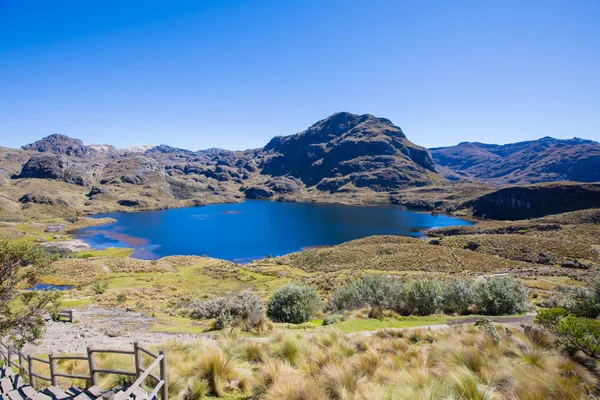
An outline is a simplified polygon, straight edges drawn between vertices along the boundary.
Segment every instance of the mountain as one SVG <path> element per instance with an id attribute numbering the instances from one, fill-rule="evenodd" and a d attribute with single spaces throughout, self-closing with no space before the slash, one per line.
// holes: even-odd
<path id="1" fill-rule="evenodd" d="M 501 145 L 465 142 L 455 146 L 430 149 L 433 158 L 443 176 L 450 180 L 469 179 L 477 180 L 496 185 L 515 184 L 528 184 L 542 182 L 569 181 L 588 182 L 600 182 L 600 143 L 593 141 L 576 138 L 565 140 L 545 137 L 538 140 Z"/>
<path id="2" fill-rule="evenodd" d="M 81 140 L 68 137 L 69 136 L 58 134 L 52 134 L 40 140 L 22 147 L 23 150 L 30 150 L 45 153 L 50 153 L 58 155 L 64 155 L 85 158 L 91 158 L 105 154 L 116 154 L 117 150 L 114 146 L 106 145 L 99 145 L 85 146 Z"/>
<path id="3" fill-rule="evenodd" d="M 318 189 L 334 192 L 347 185 L 358 187 L 368 187 L 375 190 L 386 190 L 409 186 L 423 186 L 432 184 L 437 171 L 431 156 L 427 150 L 410 142 L 400 128 L 394 125 L 387 119 L 375 117 L 371 115 L 358 115 L 347 113 L 338 113 L 316 123 L 303 132 L 285 137 L 275 137 L 265 147 L 266 158 L 263 164 L 262 174 L 274 176 L 293 176 L 303 181 L 308 187 L 316 185 Z"/>
<path id="4" fill-rule="evenodd" d="M 271 199 L 317 201 L 327 198 L 348 201 L 390 201 L 390 195 L 401 189 L 423 187 L 441 183 L 442 179 L 428 150 L 411 142 L 400 128 L 387 119 L 341 112 L 317 122 L 304 131 L 288 136 L 276 136 L 263 148 L 241 151 L 214 149 L 194 151 L 163 145 L 138 147 L 120 150 L 108 145 L 86 145 L 80 140 L 56 133 L 19 149 L 0 148 L 0 185 L 5 198 L 22 204 L 23 210 L 34 213 L 37 209 L 46 214 L 46 206 L 63 207 L 62 213 L 78 211 L 89 213 L 120 210 L 132 207 L 136 209 L 157 209 L 220 202 L 236 202 L 245 199 Z"/>

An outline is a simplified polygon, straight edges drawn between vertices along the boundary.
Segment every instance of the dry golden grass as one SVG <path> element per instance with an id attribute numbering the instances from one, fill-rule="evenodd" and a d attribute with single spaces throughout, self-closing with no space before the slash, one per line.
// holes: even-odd
<path id="1" fill-rule="evenodd" d="M 251 398 L 268 400 L 281 399 L 315 400 L 328 399 L 513 399 L 583 399 L 597 390 L 598 381 L 586 368 L 556 349 L 550 340 L 525 334 L 514 328 L 508 333 L 502 325 L 497 327 L 501 340 L 498 346 L 489 333 L 480 330 L 471 325 L 436 331 L 423 330 L 383 333 L 370 337 L 344 335 L 334 330 L 322 332 L 310 338 L 291 335 L 275 335 L 267 342 L 252 342 L 234 333 L 216 340 L 204 340 L 188 344 L 172 341 L 161 346 L 167 349 L 169 363 L 170 397 L 174 399 L 201 399 L 203 395 L 231 399 Z M 127 369 L 126 360 L 115 356 L 107 356 L 100 361 L 103 366 Z M 126 383 L 122 380 L 101 376 L 103 384 Z M 70 366 L 73 371 L 85 366 Z"/>
<path id="2" fill-rule="evenodd" d="M 461 273 L 466 272 L 487 273 L 514 269 L 535 268 L 532 264 L 506 259 L 459 248 L 455 249 L 445 246 L 432 245 L 422 240 L 395 236 L 374 236 L 349 242 L 334 247 L 312 249 L 282 257 L 275 261 L 311 272 L 331 272 L 349 269 L 361 271 L 369 270 L 380 271 L 411 271 L 449 273 Z"/>

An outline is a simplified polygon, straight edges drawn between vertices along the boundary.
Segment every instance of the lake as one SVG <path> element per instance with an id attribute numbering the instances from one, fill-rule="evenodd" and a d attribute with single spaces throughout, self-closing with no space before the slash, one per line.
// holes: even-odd
<path id="1" fill-rule="evenodd" d="M 239 262 L 246 262 L 256 259 L 287 254 L 311 247 L 335 245 L 351 240 L 374 235 L 400 235 L 420 237 L 423 230 L 454 225 L 471 225 L 471 222 L 443 215 L 434 216 L 429 213 L 414 212 L 397 205 L 357 206 L 330 204 L 260 201 L 247 201 L 242 203 L 210 205 L 199 207 L 128 213 L 107 213 L 95 217 L 112 217 L 118 222 L 108 225 L 91 227 L 80 230 L 77 236 L 97 249 L 113 247 L 127 247 L 136 249 L 132 257 L 147 259 L 154 259 L 171 255 L 204 255 Z"/>

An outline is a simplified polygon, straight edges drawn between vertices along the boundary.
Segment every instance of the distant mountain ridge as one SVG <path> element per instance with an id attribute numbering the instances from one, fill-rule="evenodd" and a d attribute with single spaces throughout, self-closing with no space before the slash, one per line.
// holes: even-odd
<path id="1" fill-rule="evenodd" d="M 455 146 L 430 149 L 433 158 L 439 168 L 440 173 L 446 178 L 451 180 L 470 179 L 498 185 L 564 181 L 593 182 L 600 182 L 600 143 L 594 141 L 576 138 L 572 139 L 557 139 L 549 137 L 545 137 L 538 140 L 528 141 L 504 145 L 485 144 L 474 142 L 464 142 Z"/>
<path id="2" fill-rule="evenodd" d="M 86 145 L 80 140 L 56 133 L 18 149 L 0 148 L 0 212 L 46 206 L 65 207 L 63 213 L 74 212 L 94 213 L 130 209 L 156 209 L 215 203 L 237 202 L 246 199 L 267 199 L 301 201 L 341 200 L 345 202 L 389 202 L 427 209 L 457 207 L 468 200 L 492 191 L 494 186 L 575 180 L 589 182 L 600 181 L 600 143 L 579 139 L 564 140 L 549 138 L 507 145 L 493 145 L 478 143 L 462 143 L 456 146 L 429 150 L 410 141 L 400 127 L 385 118 L 341 112 L 332 115 L 295 134 L 275 137 L 262 148 L 240 151 L 213 149 L 194 151 L 163 145 L 146 145 L 120 150 L 110 145 Z M 450 185 L 455 180 L 465 180 L 464 185 Z"/>

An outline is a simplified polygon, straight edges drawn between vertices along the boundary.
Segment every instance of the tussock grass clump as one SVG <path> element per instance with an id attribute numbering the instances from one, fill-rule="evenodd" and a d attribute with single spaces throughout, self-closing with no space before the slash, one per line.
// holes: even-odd
<path id="1" fill-rule="evenodd" d="M 208 398 L 272 400 L 381 399 L 570 399 L 582 399 L 596 394 L 598 380 L 586 367 L 555 347 L 537 339 L 529 333 L 514 328 L 507 331 L 504 326 L 493 326 L 500 338 L 498 343 L 489 333 L 473 325 L 434 331 L 421 329 L 383 332 L 373 336 L 345 335 L 332 328 L 314 335 L 276 334 L 267 342 L 236 334 L 190 343 L 168 342 L 163 345 L 168 352 L 170 398 L 181 400 Z M 105 365 L 124 367 L 118 357 L 100 360 Z"/>

